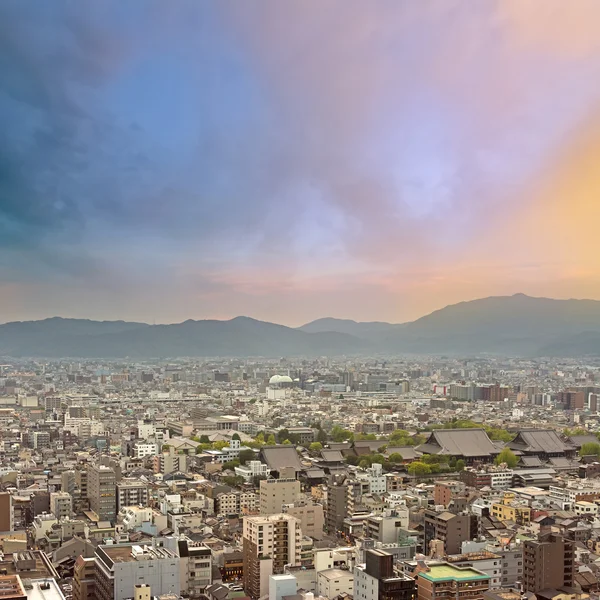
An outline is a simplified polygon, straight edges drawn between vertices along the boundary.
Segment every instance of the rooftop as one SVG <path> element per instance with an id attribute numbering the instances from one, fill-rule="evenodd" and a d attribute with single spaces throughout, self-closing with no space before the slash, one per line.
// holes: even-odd
<path id="1" fill-rule="evenodd" d="M 423 577 L 432 581 L 436 581 L 453 580 L 457 581 L 474 580 L 484 580 L 489 579 L 489 576 L 473 568 L 461 568 L 448 564 L 440 564 L 438 565 L 430 565 L 428 571 L 419 573 L 419 577 Z"/>

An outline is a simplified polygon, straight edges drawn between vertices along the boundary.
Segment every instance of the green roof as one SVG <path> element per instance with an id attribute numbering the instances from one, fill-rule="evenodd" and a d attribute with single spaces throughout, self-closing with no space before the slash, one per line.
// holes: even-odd
<path id="1" fill-rule="evenodd" d="M 461 568 L 448 564 L 442 564 L 438 565 L 430 565 L 428 572 L 419 572 L 419 577 L 423 577 L 431 581 L 458 580 L 456 581 L 473 580 L 478 580 L 489 579 L 489 576 L 473 568 Z"/>

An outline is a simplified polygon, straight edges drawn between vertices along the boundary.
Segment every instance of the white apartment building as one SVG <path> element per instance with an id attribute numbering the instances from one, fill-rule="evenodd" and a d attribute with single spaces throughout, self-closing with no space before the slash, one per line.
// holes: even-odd
<path id="1" fill-rule="evenodd" d="M 158 444 L 150 442 L 138 442 L 134 444 L 133 450 L 133 454 L 135 458 L 143 458 L 149 456 L 154 456 L 159 453 L 159 449 Z"/>
<path id="2" fill-rule="evenodd" d="M 374 463 L 370 468 L 366 469 L 366 477 L 369 487 L 369 493 L 374 494 L 384 494 L 387 489 L 387 480 L 384 474 L 382 465 L 378 463 Z"/>
<path id="3" fill-rule="evenodd" d="M 129 506 L 121 509 L 118 514 L 117 519 L 123 527 L 124 531 L 128 532 L 141 527 L 144 522 L 151 522 L 153 517 L 153 510 L 147 507 Z"/>
<path id="4" fill-rule="evenodd" d="M 271 471 L 269 467 L 257 460 L 249 461 L 246 465 L 241 465 L 234 468 L 236 475 L 244 478 L 246 483 L 252 482 L 255 477 L 267 478 Z"/>

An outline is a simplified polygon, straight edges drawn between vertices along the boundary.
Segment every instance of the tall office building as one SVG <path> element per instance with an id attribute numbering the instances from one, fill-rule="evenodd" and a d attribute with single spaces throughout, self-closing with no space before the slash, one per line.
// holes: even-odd
<path id="1" fill-rule="evenodd" d="M 245 517 L 243 521 L 243 551 L 244 573 L 244 588 L 247 594 L 255 600 L 269 593 L 269 577 L 274 574 L 283 574 L 285 565 L 300 566 L 300 549 L 302 534 L 298 519 L 286 514 L 275 514 L 277 515 Z"/>
<path id="2" fill-rule="evenodd" d="M 88 468 L 88 497 L 90 505 L 90 509 L 96 513 L 100 520 L 115 522 L 116 517 L 116 475 L 114 470 L 108 467 L 101 465 L 93 465 Z"/>
<path id="3" fill-rule="evenodd" d="M 535 541 L 525 541 L 523 549 L 523 587 L 525 592 L 537 593 L 545 589 L 558 589 L 564 587 L 572 587 L 574 580 L 574 556 L 575 542 L 563 538 L 555 534 L 548 534 Z"/>
<path id="4" fill-rule="evenodd" d="M 260 511 L 261 515 L 268 515 L 281 513 L 283 510 L 283 505 L 292 504 L 296 502 L 300 493 L 300 482 L 292 477 L 285 479 L 268 479 L 260 481 Z"/>

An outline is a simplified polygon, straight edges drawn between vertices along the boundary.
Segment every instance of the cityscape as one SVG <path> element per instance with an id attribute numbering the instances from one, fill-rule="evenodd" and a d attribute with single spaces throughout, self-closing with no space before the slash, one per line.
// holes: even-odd
<path id="1" fill-rule="evenodd" d="M 600 34 L 600 0 L 1 0 L 0 5 L 0 600 L 600 600 Z"/>

